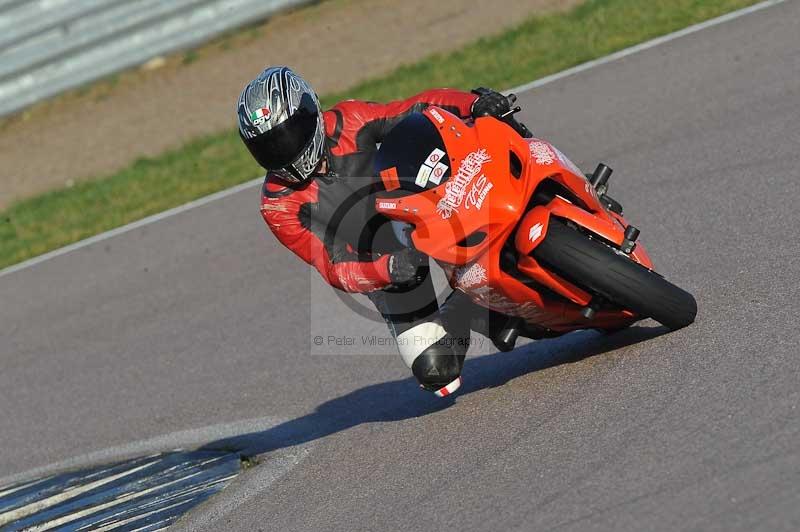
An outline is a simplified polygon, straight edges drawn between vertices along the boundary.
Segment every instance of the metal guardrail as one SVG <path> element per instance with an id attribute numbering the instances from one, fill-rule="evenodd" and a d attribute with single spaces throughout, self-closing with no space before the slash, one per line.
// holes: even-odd
<path id="1" fill-rule="evenodd" d="M 36 102 L 108 75 L 143 63 L 156 56 L 197 45 L 221 33 L 266 17 L 284 9 L 306 3 L 311 0 L 0 0 L 0 116 L 8 115 Z"/>

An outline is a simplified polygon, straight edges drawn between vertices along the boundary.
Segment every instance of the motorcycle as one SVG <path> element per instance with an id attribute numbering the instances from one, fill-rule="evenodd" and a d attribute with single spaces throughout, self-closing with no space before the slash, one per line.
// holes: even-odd
<path id="1" fill-rule="evenodd" d="M 452 288 L 463 291 L 474 303 L 509 317 L 499 340 L 511 348 L 519 336 L 538 338 L 556 336 L 579 329 L 617 330 L 650 317 L 673 331 L 693 323 L 698 309 L 694 297 L 657 273 L 639 238 L 639 230 L 624 219 L 622 206 L 607 194 L 612 169 L 601 163 L 589 177 L 552 144 L 533 136 L 513 115 L 519 107 L 501 119 L 485 116 L 468 123 L 441 108 L 430 106 L 421 113 L 412 114 L 395 127 L 384 140 L 376 158 L 376 169 L 384 188 L 375 200 L 375 210 L 390 220 L 400 241 L 435 260 L 445 271 Z"/>

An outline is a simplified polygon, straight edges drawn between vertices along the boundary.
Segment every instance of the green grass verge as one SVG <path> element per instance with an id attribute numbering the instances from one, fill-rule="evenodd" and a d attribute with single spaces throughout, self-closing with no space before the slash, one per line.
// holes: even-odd
<path id="1" fill-rule="evenodd" d="M 497 36 L 482 39 L 454 53 L 434 55 L 414 65 L 403 66 L 387 76 L 369 81 L 343 93 L 325 96 L 322 103 L 329 105 L 345 98 L 361 98 L 380 101 L 406 96 L 430 87 L 444 86 L 464 88 L 486 86 L 503 89 L 544 76 L 655 37 L 754 3 L 757 0 L 590 0 L 568 12 L 531 18 L 516 28 Z M 0 268 L 254 178 L 261 172 L 241 145 L 235 132 L 231 131 L 197 140 L 178 150 L 150 159 L 142 159 L 126 169 L 109 176 L 82 182 L 70 188 L 57 190 L 15 203 L 0 214 Z"/>

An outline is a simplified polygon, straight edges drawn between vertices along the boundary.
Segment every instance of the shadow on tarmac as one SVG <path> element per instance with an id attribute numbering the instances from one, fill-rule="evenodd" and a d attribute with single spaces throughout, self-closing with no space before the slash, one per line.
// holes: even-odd
<path id="1" fill-rule="evenodd" d="M 468 357 L 463 371 L 464 383 L 459 391 L 452 396 L 442 399 L 420 389 L 413 377 L 367 386 L 322 404 L 313 412 L 263 431 L 244 434 L 215 441 L 204 446 L 199 450 L 226 450 L 250 457 L 316 440 L 364 423 L 398 421 L 427 415 L 451 407 L 459 397 L 484 389 L 501 386 L 514 378 L 560 365 L 578 362 L 584 359 L 650 340 L 669 332 L 665 326 L 634 326 L 612 334 L 605 334 L 594 331 L 578 331 L 558 338 L 534 341 L 510 352 L 483 356 L 472 359 Z"/>

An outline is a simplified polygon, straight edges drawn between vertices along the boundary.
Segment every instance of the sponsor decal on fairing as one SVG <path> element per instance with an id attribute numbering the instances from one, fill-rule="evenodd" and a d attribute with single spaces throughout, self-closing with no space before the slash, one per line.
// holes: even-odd
<path id="1" fill-rule="evenodd" d="M 455 270 L 456 282 L 456 287 L 466 290 L 485 282 L 488 280 L 486 269 L 479 263 L 475 263 L 469 266 L 464 266 Z"/>
<path id="2" fill-rule="evenodd" d="M 430 176 L 433 169 L 429 166 L 424 164 L 419 167 L 418 173 L 415 180 L 415 184 L 420 187 L 424 188 L 427 184 Z"/>
<path id="3" fill-rule="evenodd" d="M 481 175 L 478 179 L 472 186 L 472 188 L 467 196 L 465 204 L 465 209 L 470 209 L 471 206 L 475 206 L 477 210 L 480 210 L 486 197 L 494 185 L 485 175 Z"/>
<path id="4" fill-rule="evenodd" d="M 437 123 L 442 124 L 445 120 L 443 116 L 435 109 L 432 108 L 428 111 L 430 111 L 431 116 L 435 119 Z"/>
<path id="5" fill-rule="evenodd" d="M 556 160 L 557 156 L 549 144 L 542 141 L 534 141 L 530 143 L 530 152 L 536 163 L 542 165 L 551 165 Z"/>
<path id="6" fill-rule="evenodd" d="M 448 168 L 446 164 L 439 162 L 433 169 L 429 180 L 438 186 L 441 182 L 441 180 Z"/>
<path id="7" fill-rule="evenodd" d="M 423 164 L 433 167 L 442 159 L 445 154 L 441 149 L 435 148 L 429 155 Z"/>
<path id="8" fill-rule="evenodd" d="M 397 204 L 393 202 L 379 202 L 378 204 L 378 208 L 381 209 L 395 209 L 397 208 Z"/>
<path id="9" fill-rule="evenodd" d="M 443 219 L 449 219 L 461 206 L 467 193 L 467 188 L 476 176 L 481 175 L 482 165 L 492 160 L 486 149 L 481 149 L 474 152 L 469 153 L 462 161 L 457 171 L 446 184 L 445 189 L 445 195 L 438 201 L 436 209 Z"/>
<path id="10" fill-rule="evenodd" d="M 491 309 L 502 312 L 507 312 L 518 307 L 519 305 L 496 291 L 491 286 L 484 286 L 470 291 L 470 294 L 475 295 L 482 304 Z"/>
<path id="11" fill-rule="evenodd" d="M 424 189 L 429 181 L 437 185 L 441 184 L 441 180 L 449 167 L 442 160 L 445 152 L 437 148 L 432 151 L 419 169 L 415 180 L 415 184 Z"/>
<path id="12" fill-rule="evenodd" d="M 522 303 L 515 302 L 503 294 L 499 293 L 493 287 L 485 286 L 470 291 L 469 294 L 473 296 L 484 306 L 493 310 L 533 321 L 539 320 L 545 312 L 542 308 L 530 301 Z"/>

